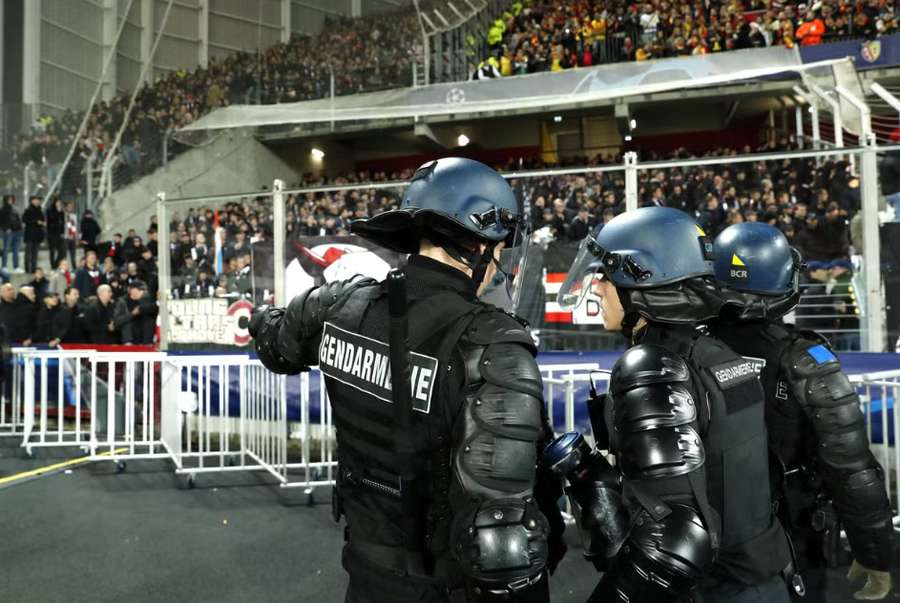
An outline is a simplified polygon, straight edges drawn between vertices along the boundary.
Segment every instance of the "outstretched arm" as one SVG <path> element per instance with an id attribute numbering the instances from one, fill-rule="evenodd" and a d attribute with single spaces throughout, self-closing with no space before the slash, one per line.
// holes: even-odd
<path id="1" fill-rule="evenodd" d="M 378 285 L 373 279 L 360 278 L 333 282 L 309 290 L 294 298 L 286 308 L 263 307 L 254 312 L 248 328 L 260 359 L 266 367 L 274 372 L 284 374 L 295 374 L 308 367 L 318 363 L 318 351 L 323 327 L 331 311 L 343 304 L 360 287 Z"/>

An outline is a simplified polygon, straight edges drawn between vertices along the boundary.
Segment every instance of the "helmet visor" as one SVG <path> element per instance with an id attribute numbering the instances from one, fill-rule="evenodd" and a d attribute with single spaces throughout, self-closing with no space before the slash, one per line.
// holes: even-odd
<path id="1" fill-rule="evenodd" d="M 510 311 L 514 313 L 518 312 L 524 286 L 530 242 L 530 226 L 527 221 L 521 219 L 511 230 L 500 256 L 498 269 L 506 279 L 507 292 L 511 301 Z"/>
<path id="2" fill-rule="evenodd" d="M 591 236 L 587 236 L 582 242 L 575 259 L 569 270 L 568 274 L 557 295 L 557 304 L 565 311 L 572 311 L 580 305 L 589 291 L 603 277 L 602 266 L 602 259 L 604 255 L 601 248 Z"/>

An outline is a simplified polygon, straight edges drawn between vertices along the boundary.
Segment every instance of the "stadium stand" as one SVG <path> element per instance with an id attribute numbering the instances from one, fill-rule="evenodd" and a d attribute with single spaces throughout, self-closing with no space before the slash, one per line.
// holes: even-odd
<path id="1" fill-rule="evenodd" d="M 378 15 L 359 19 L 330 18 L 320 34 L 314 37 L 294 34 L 288 43 L 273 45 L 262 54 L 236 53 L 222 60 L 211 59 L 208 69 L 198 68 L 192 72 L 175 71 L 140 90 L 119 152 L 122 160 L 115 181 L 121 186 L 152 171 L 188 147 L 173 141 L 163 158 L 163 136 L 218 107 L 233 104 L 269 104 L 321 98 L 330 94 L 332 74 L 336 96 L 409 85 L 412 80 L 411 66 L 416 48 L 418 25 L 415 14 L 407 11 L 401 14 Z M 20 189 L 23 168 L 29 163 L 42 167 L 38 189 L 49 186 L 60 168 L 84 114 L 68 111 L 59 118 L 43 117 L 26 132 L 19 134 L 12 149 L 5 149 L 0 160 L 0 184 L 4 190 Z M 129 100 L 129 94 L 121 94 L 109 102 L 98 102 L 92 113 L 85 136 L 79 141 L 78 150 L 64 175 L 61 191 L 66 196 L 84 194 L 83 172 L 90 156 L 101 162 L 122 123 Z"/>
<path id="2" fill-rule="evenodd" d="M 841 0 L 818 1 L 811 6 L 799 2 L 743 1 L 675 4 L 667 2 L 631 3 L 620 0 L 568 2 L 554 1 L 514 2 L 485 35 L 495 54 L 473 68 L 473 77 L 507 76 L 629 60 L 644 60 L 773 45 L 815 44 L 856 37 L 865 38 L 899 31 L 893 5 L 872 0 L 856 4 Z M 288 43 L 271 46 L 261 55 L 238 52 L 222 60 L 211 59 L 208 69 L 172 72 L 140 92 L 124 137 L 115 179 L 118 187 L 154 170 L 187 147 L 179 143 L 163 144 L 163 136 L 218 107 L 236 103 L 270 104 L 322 98 L 330 94 L 332 73 L 336 96 L 409 85 L 416 53 L 420 53 L 416 15 L 407 11 L 397 14 L 378 15 L 355 20 L 331 18 L 317 37 L 293 35 Z M 16 138 L 14 146 L 0 154 L 0 184 L 4 190 L 19 190 L 25 165 L 39 166 L 37 190 L 44 190 L 58 173 L 82 116 L 70 110 L 60 117 L 43 117 Z M 84 194 L 84 169 L 90 158 L 100 163 L 120 127 L 129 98 L 122 94 L 111 101 L 98 103 L 92 114 L 87 132 L 63 177 L 61 192 L 70 197 Z"/>
<path id="3" fill-rule="evenodd" d="M 516 2 L 511 9 L 493 24 L 487 35 L 493 53 L 472 74 L 477 78 L 518 75 L 623 61 L 640 61 L 776 45 L 812 45 L 853 38 L 870 38 L 899 31 L 893 4 L 874 1 L 854 3 L 843 0 L 818 1 L 811 5 L 800 2 L 775 2 L 764 0 L 733 0 L 729 2 L 631 2 L 623 0 L 566 2 L 557 0 Z"/>

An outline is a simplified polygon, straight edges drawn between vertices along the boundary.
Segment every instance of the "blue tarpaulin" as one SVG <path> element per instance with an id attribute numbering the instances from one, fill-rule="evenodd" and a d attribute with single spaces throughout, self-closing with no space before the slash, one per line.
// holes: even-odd
<path id="1" fill-rule="evenodd" d="M 900 65 L 900 33 L 895 35 L 881 36 L 872 40 L 859 39 L 809 46 L 800 46 L 799 51 L 803 63 L 811 63 L 848 57 L 853 57 L 856 69 L 861 70 Z"/>

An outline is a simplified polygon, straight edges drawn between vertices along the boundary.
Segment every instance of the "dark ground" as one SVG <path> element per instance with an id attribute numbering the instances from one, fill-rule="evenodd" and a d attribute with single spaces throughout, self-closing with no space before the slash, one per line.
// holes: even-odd
<path id="1" fill-rule="evenodd" d="M 62 472 L 0 488 L 0 601 L 13 603 L 37 601 L 96 602 L 233 602 L 253 601 L 342 602 L 346 578 L 340 566 L 341 529 L 331 520 L 328 490 L 317 491 L 318 504 L 309 507 L 301 490 L 284 490 L 272 485 L 272 480 L 256 474 L 200 475 L 195 489 L 185 489 L 183 480 L 173 475 L 169 462 L 131 461 L 126 472 L 118 475 L 112 462 L 77 466 L 68 474 Z M 551 581 L 553 601 L 583 603 L 596 581 L 596 572 L 580 559 L 580 550 L 572 549 Z M 25 459 L 11 438 L 0 438 L 0 478 L 69 458 L 62 452 L 38 451 L 36 459 Z M 829 583 L 829 603 L 852 601 L 848 584 L 836 571 Z M 900 585 L 900 572 L 895 572 L 895 585 Z M 887 601 L 900 601 L 897 591 Z"/>

